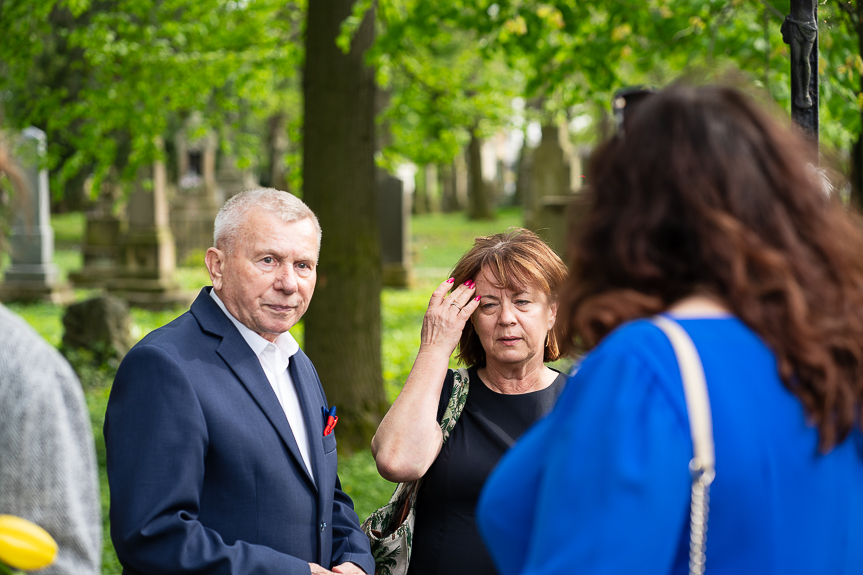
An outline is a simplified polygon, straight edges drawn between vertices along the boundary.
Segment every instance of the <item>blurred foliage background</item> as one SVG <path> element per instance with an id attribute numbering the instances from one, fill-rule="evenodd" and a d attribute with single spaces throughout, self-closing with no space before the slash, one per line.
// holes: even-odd
<path id="1" fill-rule="evenodd" d="M 18 129 L 33 124 L 48 132 L 53 193 L 75 197 L 85 176 L 94 175 L 97 183 L 113 167 L 129 180 L 138 165 L 164 153 L 155 143 L 196 111 L 205 119 L 201 129 L 217 128 L 224 151 L 238 157 L 241 167 L 256 165 L 264 175 L 271 161 L 282 163 L 288 187 L 302 193 L 302 73 L 306 3 L 301 0 L 7 0 L 0 5 L 0 111 L 4 127 Z M 515 1 L 469 0 L 380 0 L 375 9 L 376 40 L 365 59 L 375 70 L 381 95 L 377 121 L 386 133 L 380 146 L 379 164 L 392 167 L 401 161 L 446 164 L 462 151 L 472 134 L 485 137 L 502 127 L 524 126 L 523 119 L 603 115 L 616 88 L 637 84 L 661 85 L 684 74 L 737 68 L 787 110 L 789 97 L 789 50 L 778 31 L 792 0 L 519 0 Z M 847 156 L 860 133 L 861 85 L 860 20 L 857 0 L 820 0 L 819 11 L 822 140 Z M 339 45 L 346 49 L 372 1 L 358 0 L 343 25 Z M 288 142 L 273 159 L 274 130 Z M 513 97 L 527 102 L 523 112 L 513 112 Z"/>
<path id="2" fill-rule="evenodd" d="M 0 127 L 12 132 L 34 124 L 47 134 L 57 264 L 63 277 L 80 266 L 85 210 L 102 180 L 113 180 L 127 193 L 139 167 L 163 158 L 174 171 L 173 136 L 193 118 L 199 134 L 212 130 L 218 135 L 220 158 L 232 158 L 240 169 L 252 169 L 259 183 L 304 195 L 304 79 L 327 70 L 305 70 L 308 5 L 305 0 L 0 0 Z M 790 0 L 356 0 L 334 41 L 345 54 L 367 16 L 373 16 L 375 39 L 362 58 L 375 71 L 377 139 L 368 156 L 379 167 L 393 172 L 408 163 L 449 171 L 471 146 L 502 132 L 528 133 L 530 125 L 569 124 L 572 144 L 589 147 L 609 133 L 609 105 L 614 91 L 627 85 L 663 85 L 683 75 L 721 79 L 731 71 L 782 111 L 790 109 L 789 47 L 781 40 L 780 25 L 790 10 Z M 418 346 L 420 323 L 431 292 L 476 236 L 497 232 L 525 221 L 515 197 L 498 196 L 489 210 L 420 214 L 412 220 L 415 285 L 409 290 L 381 290 L 381 362 L 385 397 L 392 402 L 405 379 Z M 821 141 L 824 154 L 846 175 L 862 173 L 861 114 L 863 107 L 862 0 L 818 0 Z M 120 573 L 107 531 L 108 493 L 101 428 L 115 365 L 94 365 L 88 358 L 70 356 L 84 386 L 97 440 L 106 524 L 104 573 Z M 354 499 L 361 518 L 385 502 L 393 487 L 378 476 L 367 448 L 340 460 L 343 487 Z M 52 304 L 8 304 L 53 345 L 60 346 L 63 308 Z M 132 309 L 135 339 L 175 318 L 182 310 L 155 312 Z M 209 282 L 199 254 L 186 260 L 175 276 L 185 289 L 196 290 Z M 0 216 L 8 215 L 10 187 L 0 178 Z M 331 201 L 355 192 L 345 184 Z M 301 343 L 305 334 L 302 322 L 293 329 Z M 849 178 L 853 196 L 862 178 Z M 86 290 L 75 290 L 78 301 L 92 294 Z M 0 255 L 0 273 L 10 260 Z"/>

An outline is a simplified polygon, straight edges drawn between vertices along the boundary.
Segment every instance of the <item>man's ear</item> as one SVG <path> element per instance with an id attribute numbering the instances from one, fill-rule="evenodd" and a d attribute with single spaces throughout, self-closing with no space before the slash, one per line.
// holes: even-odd
<path id="1" fill-rule="evenodd" d="M 222 251 L 214 247 L 209 247 L 205 256 L 205 261 L 213 287 L 217 292 L 221 290 L 223 279 L 223 268 L 225 261 L 225 253 Z"/>

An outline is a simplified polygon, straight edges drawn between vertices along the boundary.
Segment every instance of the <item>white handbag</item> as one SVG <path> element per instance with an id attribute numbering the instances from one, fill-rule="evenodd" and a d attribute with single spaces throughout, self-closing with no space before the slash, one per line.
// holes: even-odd
<path id="1" fill-rule="evenodd" d="M 703 575 L 705 568 L 706 535 L 709 506 L 709 488 L 715 477 L 715 454 L 711 411 L 703 367 L 697 350 L 689 335 L 678 323 L 664 316 L 656 316 L 651 319 L 652 323 L 662 330 L 670 341 L 677 359 L 683 384 L 693 446 L 694 455 L 689 464 L 689 468 L 692 479 L 691 490 L 689 575 Z"/>

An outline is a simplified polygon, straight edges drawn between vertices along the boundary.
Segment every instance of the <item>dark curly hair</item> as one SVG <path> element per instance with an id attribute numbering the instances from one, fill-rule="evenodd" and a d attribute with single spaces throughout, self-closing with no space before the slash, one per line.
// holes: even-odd
<path id="1" fill-rule="evenodd" d="M 557 254 L 534 232 L 521 228 L 510 228 L 506 232 L 475 238 L 474 246 L 463 255 L 450 274 L 454 279 L 453 286 L 457 287 L 469 279 L 475 280 L 485 267 L 498 280 L 500 289 L 520 290 L 528 286 L 539 289 L 550 301 L 554 301 L 558 289 L 566 278 L 566 266 Z M 486 365 L 486 355 L 472 322 L 467 321 L 459 342 L 458 360 L 467 365 L 480 367 Z M 544 351 L 544 362 L 554 361 L 561 357 L 557 335 L 550 330 Z"/>
<path id="2" fill-rule="evenodd" d="M 623 136 L 612 138 L 596 151 L 590 165 L 591 209 L 579 235 L 570 230 L 571 275 L 561 293 L 560 326 L 566 351 L 589 350 L 621 322 L 658 313 L 683 297 L 705 292 L 721 300 L 768 344 L 777 357 L 780 376 L 817 426 L 822 452 L 842 441 L 856 424 L 860 426 L 863 401 L 863 235 L 859 219 L 828 194 L 808 163 L 817 162 L 815 150 L 797 131 L 764 110 L 742 92 L 728 87 L 675 85 L 639 103 Z"/>

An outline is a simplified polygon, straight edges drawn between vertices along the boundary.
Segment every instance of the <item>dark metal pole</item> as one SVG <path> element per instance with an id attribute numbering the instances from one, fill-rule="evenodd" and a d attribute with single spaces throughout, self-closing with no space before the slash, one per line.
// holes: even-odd
<path id="1" fill-rule="evenodd" d="M 791 113 L 793 121 L 803 128 L 817 145 L 819 136 L 818 30 L 817 23 L 817 0 L 791 0 L 790 13 L 782 24 L 781 30 L 784 42 L 791 46 Z"/>

